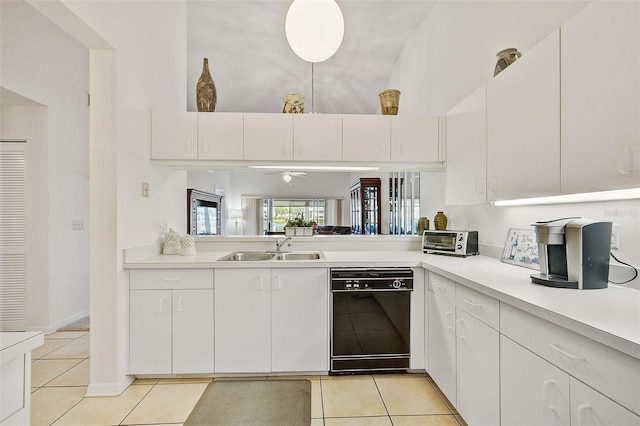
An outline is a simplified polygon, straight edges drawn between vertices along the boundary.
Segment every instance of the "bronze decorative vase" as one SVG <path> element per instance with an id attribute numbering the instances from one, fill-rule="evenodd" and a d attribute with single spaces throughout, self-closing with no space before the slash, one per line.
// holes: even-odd
<path id="1" fill-rule="evenodd" d="M 203 64 L 203 69 L 200 77 L 197 83 L 196 92 L 197 112 L 214 112 L 215 110 L 217 99 L 217 94 L 215 85 L 209 71 L 208 59 L 204 57 Z"/>
<path id="2" fill-rule="evenodd" d="M 434 218 L 434 225 L 436 230 L 446 230 L 448 221 L 447 217 L 442 211 L 438 211 Z"/>
<path id="3" fill-rule="evenodd" d="M 507 48 L 497 53 L 497 57 L 498 59 L 494 71 L 494 77 L 509 66 L 511 64 L 521 57 L 523 55 L 515 48 Z"/>

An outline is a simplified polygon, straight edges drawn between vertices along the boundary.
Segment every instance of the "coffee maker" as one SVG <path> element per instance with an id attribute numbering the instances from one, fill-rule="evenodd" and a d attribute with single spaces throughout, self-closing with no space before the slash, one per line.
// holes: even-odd
<path id="1" fill-rule="evenodd" d="M 612 223 L 596 221 L 575 217 L 539 221 L 532 224 L 536 234 L 540 267 L 540 274 L 532 274 L 531 279 L 533 283 L 554 287 L 578 289 L 599 289 L 608 287 L 609 261 Z"/>

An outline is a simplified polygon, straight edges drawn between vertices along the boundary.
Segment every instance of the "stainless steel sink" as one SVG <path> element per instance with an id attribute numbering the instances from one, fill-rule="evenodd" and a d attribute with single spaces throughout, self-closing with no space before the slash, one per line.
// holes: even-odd
<path id="1" fill-rule="evenodd" d="M 222 261 L 261 261 L 272 260 L 275 254 L 274 252 L 234 252 L 217 260 Z"/>
<path id="2" fill-rule="evenodd" d="M 275 256 L 274 260 L 319 260 L 323 258 L 320 252 L 288 252 L 286 253 L 280 253 Z"/>
<path id="3" fill-rule="evenodd" d="M 321 260 L 323 257 L 321 252 L 285 252 L 281 253 L 271 252 L 262 252 L 240 251 L 236 251 L 217 260 L 222 261 L 266 261 L 273 260 L 277 261 L 298 260 Z"/>

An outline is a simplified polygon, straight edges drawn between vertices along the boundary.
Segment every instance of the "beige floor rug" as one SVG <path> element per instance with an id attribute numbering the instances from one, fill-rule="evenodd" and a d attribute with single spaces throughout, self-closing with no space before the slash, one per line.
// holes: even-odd
<path id="1" fill-rule="evenodd" d="M 214 380 L 208 386 L 183 426 L 223 426 L 249 425 L 308 426 L 311 422 L 311 384 L 309 380 L 235 380 Z"/>
<path id="2" fill-rule="evenodd" d="M 90 327 L 90 317 L 88 316 L 84 318 L 82 318 L 57 330 L 58 331 L 89 331 Z"/>

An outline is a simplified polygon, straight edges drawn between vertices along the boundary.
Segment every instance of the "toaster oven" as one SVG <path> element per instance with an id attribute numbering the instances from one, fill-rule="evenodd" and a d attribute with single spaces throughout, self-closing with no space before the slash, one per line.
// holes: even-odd
<path id="1" fill-rule="evenodd" d="M 443 231 L 435 230 L 425 230 L 423 234 L 422 249 L 424 253 L 430 253 L 445 254 L 464 257 L 471 255 L 475 255 L 479 254 L 478 247 L 478 231 L 461 231 L 447 230 Z"/>

